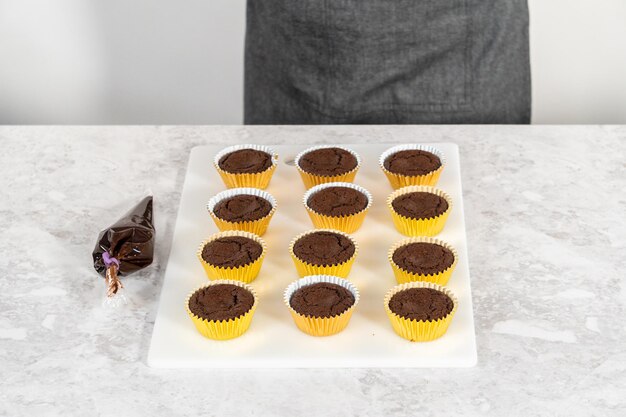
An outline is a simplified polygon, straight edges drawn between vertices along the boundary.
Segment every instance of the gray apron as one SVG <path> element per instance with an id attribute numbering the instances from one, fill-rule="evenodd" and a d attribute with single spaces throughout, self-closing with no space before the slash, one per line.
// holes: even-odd
<path id="1" fill-rule="evenodd" d="M 530 81 L 527 0 L 248 0 L 245 60 L 245 124 L 352 124 L 365 123 L 388 124 L 458 123 L 530 123 Z"/>

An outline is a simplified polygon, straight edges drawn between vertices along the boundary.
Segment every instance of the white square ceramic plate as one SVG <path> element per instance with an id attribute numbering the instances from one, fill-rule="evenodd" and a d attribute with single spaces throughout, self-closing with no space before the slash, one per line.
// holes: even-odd
<path id="1" fill-rule="evenodd" d="M 206 203 L 211 196 L 226 188 L 212 164 L 213 157 L 223 146 L 204 146 L 194 148 L 191 153 L 173 237 L 173 243 L 164 279 L 161 297 L 148 356 L 148 365 L 161 368 L 247 368 L 362 367 L 467 367 L 476 364 L 476 349 L 464 220 L 458 148 L 455 144 L 432 144 L 445 154 L 447 162 L 437 186 L 452 196 L 454 205 L 444 231 L 437 236 L 455 246 L 460 260 L 447 286 L 458 296 L 459 308 L 446 334 L 438 340 L 424 343 L 413 343 L 401 338 L 394 333 L 383 308 L 383 296 L 396 282 L 387 260 L 388 249 L 395 242 L 404 238 L 394 227 L 385 202 L 392 189 L 378 165 L 378 156 L 392 144 L 373 145 L 344 145 L 360 154 L 363 163 L 354 181 L 371 192 L 374 201 L 361 229 L 352 235 L 359 244 L 359 252 L 349 278 L 360 290 L 361 298 L 349 325 L 342 333 L 333 336 L 320 338 L 308 336 L 297 329 L 282 299 L 284 288 L 298 277 L 288 251 L 289 243 L 294 236 L 313 227 L 301 202 L 305 189 L 293 164 L 294 157 L 306 147 L 284 145 L 271 147 L 279 154 L 279 165 L 267 190 L 278 200 L 278 209 L 264 238 L 268 245 L 268 253 L 259 276 L 252 284 L 259 295 L 259 305 L 249 330 L 241 337 L 227 341 L 214 341 L 205 338 L 198 333 L 186 313 L 184 303 L 189 292 L 206 283 L 207 279 L 196 256 L 197 247 L 206 237 L 218 231 L 206 210 Z"/>

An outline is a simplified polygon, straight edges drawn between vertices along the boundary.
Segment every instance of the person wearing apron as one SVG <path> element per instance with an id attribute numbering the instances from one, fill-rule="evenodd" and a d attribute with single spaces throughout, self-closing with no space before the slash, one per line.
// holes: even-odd
<path id="1" fill-rule="evenodd" d="M 248 0 L 245 58 L 245 94 L 244 120 L 246 124 L 441 124 L 469 123 L 474 124 L 530 123 L 530 77 L 527 2 L 521 0 Z"/>

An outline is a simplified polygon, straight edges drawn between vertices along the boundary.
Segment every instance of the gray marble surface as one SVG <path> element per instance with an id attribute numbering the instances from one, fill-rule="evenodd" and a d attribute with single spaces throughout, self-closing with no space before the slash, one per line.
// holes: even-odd
<path id="1" fill-rule="evenodd" d="M 626 414 L 626 126 L 484 126 L 186 127 L 15 127 L 0 127 L 0 397 L 0 416 L 64 416 L 231 416 L 368 416 L 517 415 L 622 416 Z M 295 143 L 416 142 L 451 141 L 460 145 L 478 349 L 478 366 L 466 369 L 224 370 L 153 370 L 145 362 L 189 151 L 195 145 L 217 143 Z M 93 272 L 89 258 L 99 229 L 109 224 L 147 191 L 155 194 L 158 247 L 156 263 L 146 271 L 124 281 L 133 302 L 113 315 L 102 309 L 103 283 Z"/>

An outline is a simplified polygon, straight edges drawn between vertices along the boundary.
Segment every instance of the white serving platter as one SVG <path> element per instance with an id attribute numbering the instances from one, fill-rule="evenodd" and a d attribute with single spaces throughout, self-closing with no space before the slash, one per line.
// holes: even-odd
<path id="1" fill-rule="evenodd" d="M 279 165 L 267 190 L 278 200 L 278 209 L 272 220 L 268 231 L 263 237 L 268 245 L 268 253 L 259 276 L 252 284 L 259 295 L 259 305 L 249 330 L 241 337 L 227 341 L 215 341 L 205 338 L 198 333 L 186 313 L 184 303 L 189 292 L 208 281 L 195 254 L 199 244 L 208 236 L 218 231 L 206 210 L 206 203 L 211 196 L 226 188 L 212 164 L 213 157 L 224 146 L 203 146 L 194 148 L 191 153 L 173 237 L 172 247 L 166 271 L 147 361 L 150 366 L 160 368 L 296 368 L 329 367 L 467 367 L 475 365 L 477 359 L 458 150 L 457 144 L 430 144 L 445 153 L 446 165 L 437 186 L 452 196 L 454 205 L 444 231 L 437 236 L 455 246 L 459 255 L 459 262 L 448 284 L 459 300 L 459 308 L 446 334 L 438 340 L 422 343 L 408 342 L 395 334 L 384 311 L 383 296 L 396 282 L 387 260 L 388 249 L 395 242 L 404 238 L 394 227 L 385 202 L 392 189 L 378 165 L 379 155 L 392 144 L 362 145 L 344 145 L 360 154 L 363 163 L 354 181 L 371 192 L 374 201 L 362 227 L 353 236 L 359 244 L 359 252 L 349 278 L 360 290 L 361 300 L 347 328 L 337 335 L 318 338 L 299 332 L 281 298 L 286 285 L 299 278 L 288 252 L 290 240 L 301 232 L 311 229 L 312 224 L 301 202 L 305 189 L 293 164 L 293 158 L 307 146 L 270 145 L 279 155 Z"/>

